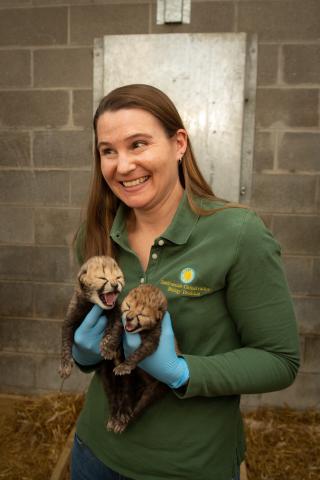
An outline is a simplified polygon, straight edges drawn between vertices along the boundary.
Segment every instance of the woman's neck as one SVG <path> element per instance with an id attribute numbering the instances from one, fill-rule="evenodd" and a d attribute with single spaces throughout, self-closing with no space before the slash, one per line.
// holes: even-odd
<path id="1" fill-rule="evenodd" d="M 128 222 L 128 231 L 132 234 L 140 232 L 147 232 L 148 236 L 152 236 L 155 238 L 165 231 L 170 224 L 176 212 L 178 206 L 183 195 L 183 189 L 180 187 L 173 191 L 162 203 L 148 209 L 137 209 L 133 210 Z"/>

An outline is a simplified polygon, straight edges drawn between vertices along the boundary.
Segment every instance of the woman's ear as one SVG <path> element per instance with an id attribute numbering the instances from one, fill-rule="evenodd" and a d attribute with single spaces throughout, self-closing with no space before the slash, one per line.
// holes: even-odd
<path id="1" fill-rule="evenodd" d="M 176 133 L 176 137 L 177 155 L 177 160 L 181 159 L 183 156 L 186 150 L 187 146 L 188 136 L 186 130 L 182 129 L 178 129 Z"/>

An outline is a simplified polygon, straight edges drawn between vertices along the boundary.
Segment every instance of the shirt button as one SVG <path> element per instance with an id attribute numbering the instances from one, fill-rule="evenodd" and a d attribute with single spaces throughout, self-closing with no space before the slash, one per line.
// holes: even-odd
<path id="1" fill-rule="evenodd" d="M 153 253 L 152 256 L 152 257 L 155 261 L 158 257 L 157 253 Z"/>
<path id="2" fill-rule="evenodd" d="M 145 281 L 144 277 L 141 277 L 140 282 L 141 284 L 145 282 Z"/>
<path id="3" fill-rule="evenodd" d="M 162 239 L 161 239 L 158 241 L 158 245 L 161 246 L 165 245 L 164 244 L 164 240 Z"/>

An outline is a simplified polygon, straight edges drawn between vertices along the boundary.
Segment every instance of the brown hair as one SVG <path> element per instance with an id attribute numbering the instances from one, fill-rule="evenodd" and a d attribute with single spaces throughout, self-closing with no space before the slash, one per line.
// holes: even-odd
<path id="1" fill-rule="evenodd" d="M 116 111 L 122 109 L 130 109 L 137 108 L 142 109 L 150 113 L 158 119 L 169 137 L 173 136 L 178 130 L 185 128 L 179 114 L 172 101 L 161 91 L 153 86 L 142 84 L 132 84 L 115 89 L 102 98 L 94 116 L 93 123 L 95 139 L 94 148 L 95 166 L 87 210 L 84 243 L 84 250 L 85 258 L 95 255 L 115 255 L 113 243 L 109 236 L 114 218 L 120 201 L 111 190 L 102 175 L 100 164 L 100 155 L 97 146 L 98 142 L 97 135 L 97 123 L 100 116 L 107 111 Z M 179 165 L 179 175 L 180 181 L 186 193 L 191 209 L 199 215 L 209 215 L 221 209 L 205 209 L 200 207 L 197 198 L 204 198 L 210 200 L 218 200 L 202 175 L 196 162 L 189 137 L 186 150 L 182 161 Z"/>

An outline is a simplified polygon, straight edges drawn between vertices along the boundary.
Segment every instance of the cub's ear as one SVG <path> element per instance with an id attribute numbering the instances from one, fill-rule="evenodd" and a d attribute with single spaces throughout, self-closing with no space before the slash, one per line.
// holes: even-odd
<path id="1" fill-rule="evenodd" d="M 87 270 L 85 269 L 82 270 L 81 269 L 78 275 L 78 280 L 80 285 L 83 286 L 84 284 L 84 277 L 87 273 Z"/>

